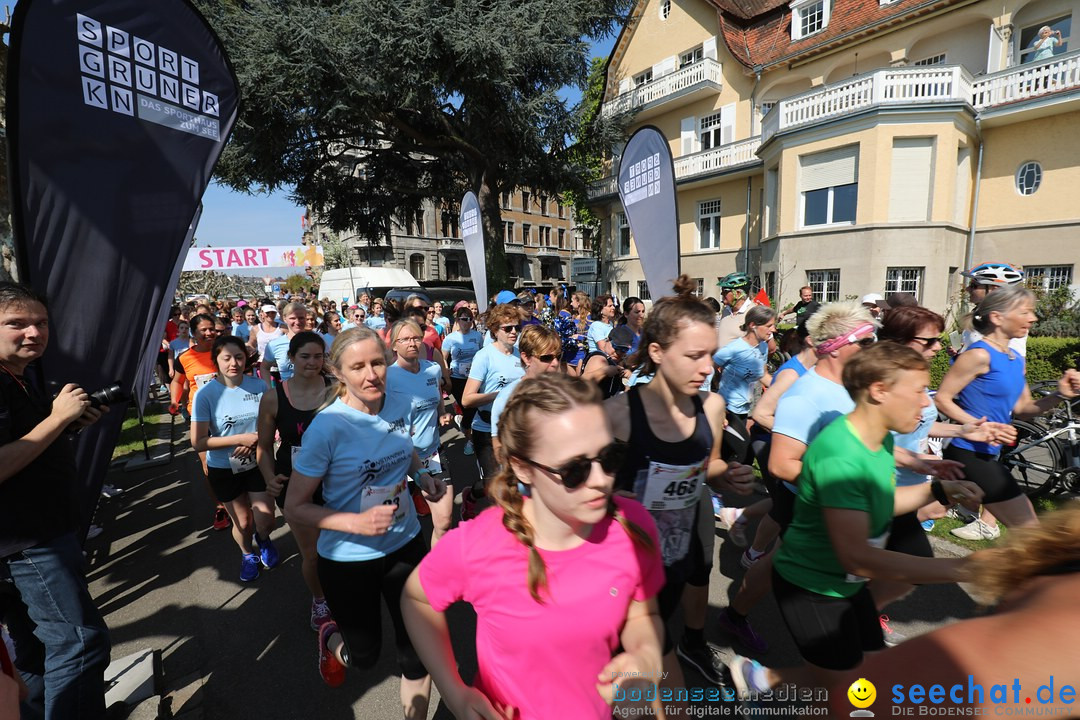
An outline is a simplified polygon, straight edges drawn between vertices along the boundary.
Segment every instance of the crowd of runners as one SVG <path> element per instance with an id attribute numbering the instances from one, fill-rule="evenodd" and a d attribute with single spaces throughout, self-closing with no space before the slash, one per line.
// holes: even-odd
<path id="1" fill-rule="evenodd" d="M 903 294 L 821 304 L 804 287 L 798 304 L 779 313 L 752 300 L 748 276 L 736 272 L 718 282 L 720 301 L 699 298 L 686 275 L 675 280 L 673 293 L 652 303 L 555 289 L 549 294 L 499 292 L 484 314 L 473 301 L 445 307 L 414 294 L 402 303 L 361 295 L 352 306 L 301 298 L 177 306 L 162 343 L 159 371 L 173 413 L 189 418 L 218 529 L 229 529 L 240 551 L 240 581 L 251 582 L 280 561 L 271 536 L 280 510 L 299 546 L 321 676 L 330 687 L 375 664 L 381 654 L 383 603 L 392 622 L 404 718 L 427 718 L 432 680 L 456 718 L 609 718 L 620 678 L 642 678 L 661 687 L 655 713 L 687 687 L 683 667 L 746 697 L 788 682 L 811 687 L 839 687 L 872 653 L 904 641 L 889 625 L 887 609 L 918 585 L 989 577 L 985 559 L 934 558 L 926 531 L 959 504 L 983 515 L 955 532 L 965 538 L 994 538 L 998 521 L 1015 530 L 1039 527 L 1032 505 L 997 456 L 1016 436 L 1011 420 L 1043 413 L 1080 394 L 1080 372 L 1067 370 L 1054 394 L 1034 401 L 1025 380 L 1025 338 L 1035 319 L 1035 298 L 1012 266 L 988 262 L 966 273 L 973 312 L 936 395 L 930 392 L 929 361 L 944 351 L 945 319 Z M 708 589 L 715 558 L 718 521 L 739 548 L 745 577 L 707 638 Z M 754 608 L 771 593 L 803 662 L 788 669 L 765 668 L 752 658 L 764 652 L 781 629 L 751 625 Z M 459 674 L 445 612 L 457 600 L 476 610 L 477 676 L 467 685 Z M 457 484 L 441 438 L 452 426 L 461 430 L 465 461 L 476 462 L 478 481 Z M 1074 573 L 1080 552 L 1075 543 L 1058 564 Z M 734 646 L 740 654 L 724 664 L 714 644 Z M 429 515 L 432 529 L 429 541 L 419 518 Z M 762 484 L 768 497 L 748 502 Z"/>

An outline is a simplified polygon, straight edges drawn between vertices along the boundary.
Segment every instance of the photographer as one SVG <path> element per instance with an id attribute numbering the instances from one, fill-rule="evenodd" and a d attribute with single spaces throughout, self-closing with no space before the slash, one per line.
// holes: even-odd
<path id="1" fill-rule="evenodd" d="M 0 597 L 0 620 L 7 626 L 17 649 L 15 662 L 31 692 L 22 709 L 24 717 L 62 720 L 105 717 L 104 672 L 109 662 L 110 646 L 107 627 L 88 593 L 80 544 L 75 534 L 80 522 L 76 488 L 77 478 L 71 433 L 96 422 L 107 408 L 93 409 L 88 392 L 74 384 L 66 384 L 52 401 L 23 371 L 46 351 L 49 334 L 48 314 L 44 300 L 26 287 L 4 281 L 0 285 Z"/>

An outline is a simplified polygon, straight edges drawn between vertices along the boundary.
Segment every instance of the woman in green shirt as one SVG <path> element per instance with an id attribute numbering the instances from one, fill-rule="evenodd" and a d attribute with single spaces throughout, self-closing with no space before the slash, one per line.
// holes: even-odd
<path id="1" fill-rule="evenodd" d="M 829 684 L 830 677 L 861 664 L 864 652 L 885 648 L 877 610 L 866 583 L 872 577 L 912 583 L 954 583 L 962 578 L 966 560 L 925 558 L 884 550 L 893 518 L 936 500 L 946 505 L 961 501 L 975 508 L 982 496 L 977 486 L 965 481 L 940 481 L 897 489 L 891 432 L 913 432 L 929 400 L 925 391 L 929 381 L 928 363 L 916 350 L 885 341 L 859 353 L 845 365 L 842 382 L 857 406 L 851 414 L 836 419 L 811 442 L 803 459 L 793 520 L 774 559 L 773 588 L 781 613 L 807 666 L 782 672 L 766 669 L 745 658 L 736 658 L 730 665 L 738 691 L 763 691 L 782 681 L 808 685 Z"/>

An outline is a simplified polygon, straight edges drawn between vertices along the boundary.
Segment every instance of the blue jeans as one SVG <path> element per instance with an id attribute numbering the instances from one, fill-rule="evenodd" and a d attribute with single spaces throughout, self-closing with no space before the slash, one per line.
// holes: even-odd
<path id="1" fill-rule="evenodd" d="M 47 720 L 98 720 L 105 717 L 105 690 L 104 673 L 111 659 L 108 630 L 88 591 L 81 548 L 73 533 L 55 539 L 0 560 L 0 583 L 7 585 L 0 611 L 17 648 L 15 662 L 31 691 L 31 698 L 22 707 L 23 718 L 43 718 Z"/>

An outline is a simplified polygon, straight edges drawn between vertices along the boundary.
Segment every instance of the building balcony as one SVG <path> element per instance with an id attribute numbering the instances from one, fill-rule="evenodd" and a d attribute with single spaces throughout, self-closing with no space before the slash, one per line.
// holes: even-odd
<path id="1" fill-rule="evenodd" d="M 546 246 L 537 248 L 535 253 L 537 257 L 559 257 L 564 251 L 554 246 Z"/>
<path id="2" fill-rule="evenodd" d="M 657 109 L 662 107 L 665 111 L 676 106 L 675 101 L 681 105 L 721 91 L 723 83 L 722 64 L 711 58 L 705 58 L 697 62 L 641 85 L 621 94 L 602 105 L 601 116 L 606 117 L 627 113 L 635 113 L 635 120 L 644 120 Z"/>
<path id="3" fill-rule="evenodd" d="M 438 241 L 438 248 L 441 250 L 464 250 L 464 245 L 463 240 L 455 238 L 440 238 Z"/>
<path id="4" fill-rule="evenodd" d="M 759 136 L 679 157 L 674 159 L 675 183 L 691 182 L 718 173 L 759 162 L 756 152 L 762 141 Z M 586 195 L 591 202 L 618 195 L 617 176 L 610 176 L 589 184 Z"/>
<path id="5" fill-rule="evenodd" d="M 505 252 L 508 255 L 512 254 L 525 255 L 525 247 L 523 243 L 518 241 L 511 241 L 504 244 Z"/>
<path id="6" fill-rule="evenodd" d="M 1029 63 L 973 79 L 964 67 L 958 66 L 891 68 L 874 71 L 841 83 L 822 87 L 779 101 L 763 120 L 762 143 L 779 133 L 826 122 L 874 108 L 889 106 L 931 106 L 937 104 L 964 103 L 980 116 L 989 112 L 996 115 L 1028 107 L 1031 101 L 1044 100 L 1053 102 L 1077 99 L 1080 88 L 1080 51 L 1060 55 L 1044 61 Z"/>

